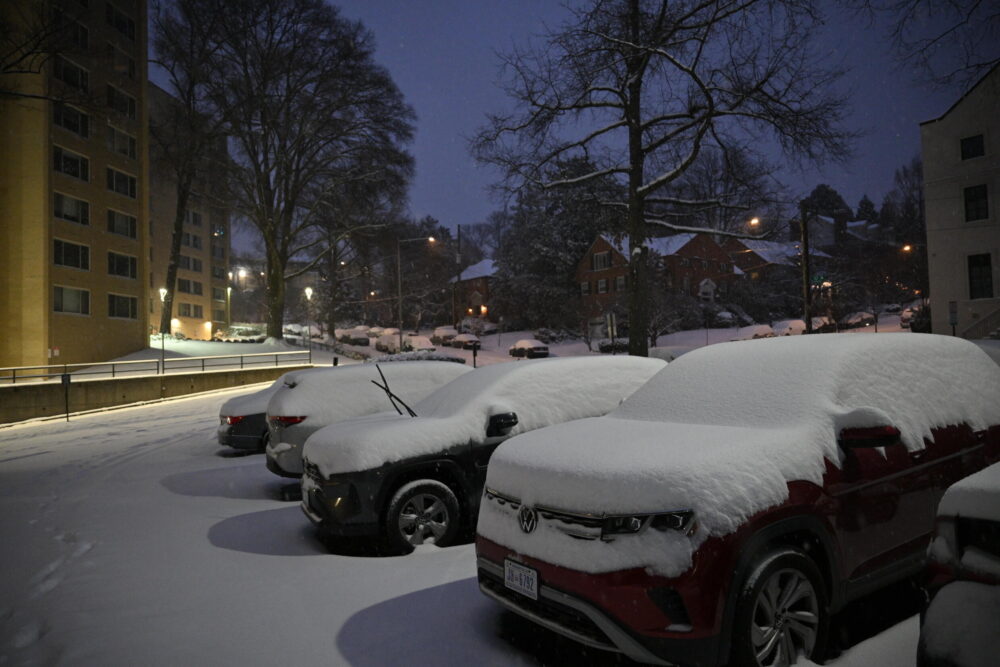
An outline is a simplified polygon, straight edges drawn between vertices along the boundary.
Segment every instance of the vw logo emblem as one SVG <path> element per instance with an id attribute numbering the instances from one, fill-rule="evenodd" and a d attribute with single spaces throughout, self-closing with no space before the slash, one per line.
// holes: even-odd
<path id="1" fill-rule="evenodd" d="M 524 505 L 523 504 L 518 513 L 518 520 L 520 527 L 524 533 L 530 533 L 534 531 L 537 525 L 537 514 L 534 509 Z"/>

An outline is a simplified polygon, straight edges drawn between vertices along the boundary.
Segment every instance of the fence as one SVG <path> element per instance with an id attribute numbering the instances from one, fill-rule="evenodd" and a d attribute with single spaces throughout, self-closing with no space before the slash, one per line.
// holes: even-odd
<path id="1" fill-rule="evenodd" d="M 283 366 L 312 364 L 311 349 L 297 351 L 192 357 L 179 357 L 147 360 L 65 364 L 0 368 L 0 383 L 14 384 L 27 381 L 53 381 L 66 375 L 104 377 L 114 378 L 141 375 L 192 372 L 192 370 L 209 371 L 253 368 L 265 365 L 277 367 Z"/>

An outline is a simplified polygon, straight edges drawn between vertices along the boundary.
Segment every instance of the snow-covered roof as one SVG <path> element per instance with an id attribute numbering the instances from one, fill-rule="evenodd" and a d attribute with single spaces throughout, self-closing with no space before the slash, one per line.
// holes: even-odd
<path id="1" fill-rule="evenodd" d="M 844 427 L 896 426 L 907 449 L 920 450 L 934 428 L 963 422 L 978 430 L 1000 422 L 1000 369 L 970 342 L 946 336 L 827 334 L 724 343 L 695 350 L 672 362 L 608 416 L 563 424 L 514 438 L 497 449 L 490 461 L 486 486 L 527 503 L 578 512 L 637 513 L 693 509 L 700 529 L 691 537 L 654 531 L 608 544 L 575 540 L 549 525 L 526 536 L 506 510 L 494 502 L 482 505 L 478 526 L 479 533 L 530 556 L 592 573 L 647 566 L 668 577 L 688 569 L 692 552 L 707 538 L 732 533 L 753 514 L 782 503 L 788 496 L 787 482 L 799 480 L 822 484 L 827 462 L 840 466 L 843 454 L 836 442 Z"/>
<path id="2" fill-rule="evenodd" d="M 673 255 L 693 239 L 697 235 L 694 233 L 683 233 L 665 237 L 647 238 L 643 245 L 663 257 Z M 616 237 L 604 234 L 600 236 L 625 257 L 629 258 L 630 244 L 627 236 Z"/>
<path id="3" fill-rule="evenodd" d="M 450 447 L 483 440 L 490 415 L 515 412 L 519 421 L 511 433 L 522 433 L 560 422 L 605 414 L 666 365 L 662 360 L 625 356 L 586 356 L 515 362 L 489 365 L 462 376 L 412 406 L 418 417 L 414 418 L 389 415 L 377 420 L 347 421 L 317 431 L 306 443 L 304 454 L 325 475 L 376 468 L 388 462 L 446 450 Z"/>
<path id="4" fill-rule="evenodd" d="M 746 247 L 760 257 L 766 262 L 771 264 L 786 265 L 795 265 L 799 254 L 798 244 L 794 242 L 784 242 L 750 239 L 741 239 L 740 242 Z"/>
<path id="5" fill-rule="evenodd" d="M 256 392 L 233 397 L 224 402 L 220 409 L 220 416 L 244 416 L 265 413 L 270 399 L 284 383 L 286 378 L 292 373 L 286 373 L 281 376 L 269 386 Z M 329 370 L 328 368 L 319 368 L 315 369 L 303 369 L 291 372 L 298 374 L 316 372 L 323 372 Z"/>
<path id="6" fill-rule="evenodd" d="M 473 279 L 493 276 L 497 272 L 493 259 L 485 259 L 464 269 L 461 273 L 461 280 L 469 280 Z M 459 278 L 452 278 L 450 282 L 455 282 Z"/>

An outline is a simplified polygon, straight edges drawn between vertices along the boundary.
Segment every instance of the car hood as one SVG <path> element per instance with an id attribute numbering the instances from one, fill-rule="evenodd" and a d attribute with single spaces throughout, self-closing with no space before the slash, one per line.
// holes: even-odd
<path id="1" fill-rule="evenodd" d="M 371 469 L 404 459 L 446 451 L 452 447 L 483 439 L 485 434 L 485 420 L 477 427 L 471 429 L 469 420 L 454 417 L 413 417 L 382 413 L 359 419 L 351 419 L 324 427 L 310 436 L 304 448 L 304 456 L 325 476 Z"/>
<path id="2" fill-rule="evenodd" d="M 528 433 L 505 442 L 492 456 L 486 486 L 528 504 L 596 514 L 659 512 L 693 508 L 700 524 L 714 534 L 728 534 L 755 512 L 783 502 L 788 496 L 787 482 L 798 479 L 821 483 L 825 470 L 824 453 L 809 444 L 816 440 L 806 427 L 778 428 L 756 428 L 646 421 L 608 416 L 570 422 Z M 838 452 L 834 443 L 829 451 L 836 460 Z"/>

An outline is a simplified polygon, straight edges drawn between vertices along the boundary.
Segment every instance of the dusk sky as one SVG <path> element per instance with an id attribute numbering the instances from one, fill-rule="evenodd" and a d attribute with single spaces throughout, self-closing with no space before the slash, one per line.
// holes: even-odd
<path id="1" fill-rule="evenodd" d="M 563 21 L 568 12 L 557 2 L 530 0 L 342 0 L 335 3 L 348 18 L 361 20 L 374 34 L 378 45 L 376 60 L 388 70 L 418 115 L 416 138 L 412 148 L 416 161 L 416 174 L 410 194 L 410 210 L 416 216 L 432 215 L 448 227 L 480 221 L 502 204 L 491 197 L 488 187 L 499 179 L 497 171 L 478 165 L 469 154 L 467 140 L 486 121 L 486 113 L 509 110 L 509 100 L 496 85 L 499 73 L 498 51 L 508 51 L 512 44 L 521 44 Z M 866 19 L 833 12 L 828 17 L 827 32 L 816 45 L 822 56 L 849 68 L 844 93 L 852 97 L 851 128 L 868 132 L 857 144 L 856 157 L 846 166 L 832 164 L 805 170 L 790 166 L 778 175 L 796 199 L 808 193 L 817 183 L 825 182 L 837 189 L 852 208 L 865 193 L 878 205 L 892 185 L 893 171 L 919 153 L 919 123 L 942 114 L 961 93 L 934 89 L 916 84 L 911 73 L 894 68 L 881 28 L 869 26 Z"/>

